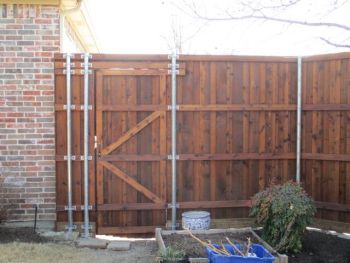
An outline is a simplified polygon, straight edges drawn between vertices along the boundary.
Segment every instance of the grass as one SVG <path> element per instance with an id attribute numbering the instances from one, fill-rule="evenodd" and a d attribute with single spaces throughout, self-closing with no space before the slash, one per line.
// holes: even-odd
<path id="1" fill-rule="evenodd" d="M 129 253 L 116 252 L 105 250 L 95 250 L 84 248 L 77 248 L 73 245 L 69 245 L 53 243 L 46 243 L 42 244 L 32 243 L 26 243 L 12 242 L 14 243 L 0 244 L 0 263 L 49 263 L 87 263 L 85 262 L 94 263 L 109 263 L 116 262 L 120 263 L 127 262 L 154 262 L 154 258 L 147 261 L 140 260 L 134 255 L 127 254 Z"/>

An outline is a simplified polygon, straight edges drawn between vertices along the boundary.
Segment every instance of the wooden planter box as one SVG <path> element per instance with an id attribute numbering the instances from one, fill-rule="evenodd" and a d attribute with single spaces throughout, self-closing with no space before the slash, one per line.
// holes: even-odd
<path id="1" fill-rule="evenodd" d="M 228 233 L 232 233 L 249 234 L 252 236 L 272 254 L 276 258 L 274 263 L 288 263 L 288 258 L 286 255 L 280 254 L 276 251 L 256 234 L 250 226 L 246 228 L 240 228 L 218 229 L 202 230 L 192 231 L 193 235 L 207 234 L 205 235 L 216 234 L 222 234 L 224 235 Z M 159 249 L 165 249 L 165 245 L 163 237 L 173 234 L 182 235 L 189 235 L 187 231 L 181 230 L 174 231 L 168 230 L 163 230 L 160 228 L 156 228 L 155 233 L 156 240 L 158 244 Z M 210 261 L 206 258 L 190 258 L 190 263 L 207 263 Z"/>

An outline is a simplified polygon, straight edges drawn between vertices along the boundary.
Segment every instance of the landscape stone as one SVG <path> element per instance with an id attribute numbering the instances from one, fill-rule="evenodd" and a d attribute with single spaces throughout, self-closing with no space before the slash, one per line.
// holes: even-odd
<path id="1" fill-rule="evenodd" d="M 92 238 L 79 238 L 76 243 L 76 246 L 81 248 L 84 247 L 96 249 L 104 249 L 107 247 L 108 243 L 108 241 L 100 239 Z"/>
<path id="2" fill-rule="evenodd" d="M 117 251 L 126 251 L 130 249 L 130 242 L 126 241 L 113 241 L 108 244 L 107 249 Z"/>

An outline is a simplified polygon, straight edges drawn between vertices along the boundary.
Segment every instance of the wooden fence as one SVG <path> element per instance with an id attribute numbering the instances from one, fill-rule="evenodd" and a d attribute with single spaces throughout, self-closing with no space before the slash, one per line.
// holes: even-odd
<path id="1" fill-rule="evenodd" d="M 177 193 L 180 212 L 189 209 L 210 209 L 213 218 L 247 217 L 251 196 L 273 183 L 281 183 L 295 178 L 296 140 L 296 119 L 297 59 L 278 57 L 202 56 L 180 55 L 177 98 L 178 108 L 177 150 L 178 154 Z M 167 205 L 171 200 L 171 165 L 167 158 L 171 151 L 170 136 L 170 118 L 171 84 L 168 72 L 168 57 L 163 55 L 96 55 L 91 56 L 93 73 L 90 77 L 91 118 L 90 129 L 90 151 L 94 158 L 90 163 L 90 201 L 94 208 L 91 214 L 92 220 L 97 223 L 97 233 L 118 234 L 153 232 L 154 226 L 164 226 L 170 215 Z M 317 217 L 350 223 L 350 53 L 303 58 L 302 81 L 303 87 L 302 142 L 302 182 L 308 192 L 315 200 L 319 208 Z M 57 54 L 55 64 L 56 84 L 57 222 L 66 221 L 67 186 L 66 163 L 63 157 L 66 153 L 66 134 L 65 89 L 64 58 Z M 80 73 L 81 56 L 73 58 L 75 73 L 72 80 L 73 92 L 73 104 L 77 104 L 73 116 L 73 155 L 82 155 L 83 114 L 79 107 L 83 98 L 83 77 Z M 82 221 L 82 213 L 79 209 L 83 199 L 83 186 L 82 161 L 73 161 L 73 202 L 77 207 L 74 217 L 74 221 Z M 95 135 L 97 139 L 97 149 L 93 148 Z"/>

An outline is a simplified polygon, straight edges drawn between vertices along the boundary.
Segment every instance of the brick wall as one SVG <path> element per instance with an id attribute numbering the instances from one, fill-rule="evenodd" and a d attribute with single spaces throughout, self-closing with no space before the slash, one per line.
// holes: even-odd
<path id="1" fill-rule="evenodd" d="M 10 5 L 0 4 L 0 178 L 5 191 L 0 202 L 11 203 L 15 206 L 10 220 L 32 220 L 34 212 L 33 205 L 38 203 L 39 219 L 44 220 L 55 220 L 55 182 L 54 141 L 54 89 L 53 56 L 55 52 L 59 52 L 59 7 L 51 6 L 27 5 Z"/>

